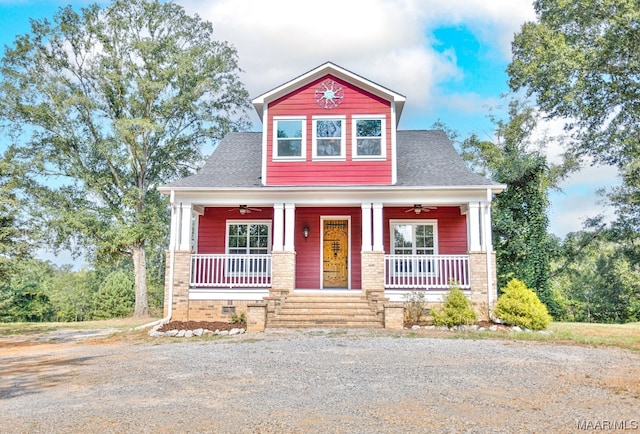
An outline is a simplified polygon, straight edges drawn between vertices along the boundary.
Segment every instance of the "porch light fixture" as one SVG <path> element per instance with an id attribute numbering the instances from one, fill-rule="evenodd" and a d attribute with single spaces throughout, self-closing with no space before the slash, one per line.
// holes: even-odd
<path id="1" fill-rule="evenodd" d="M 415 213 L 416 214 L 420 214 L 422 210 L 422 205 L 420 204 L 414 204 L 413 209 Z"/>
<path id="2" fill-rule="evenodd" d="M 304 226 L 303 230 L 302 233 L 303 231 L 303 235 L 306 241 L 307 237 L 308 239 L 309 234 L 309 230 L 308 226 Z"/>
<path id="3" fill-rule="evenodd" d="M 240 205 L 239 207 L 239 211 L 241 215 L 245 215 L 247 213 L 248 209 L 247 205 Z"/>

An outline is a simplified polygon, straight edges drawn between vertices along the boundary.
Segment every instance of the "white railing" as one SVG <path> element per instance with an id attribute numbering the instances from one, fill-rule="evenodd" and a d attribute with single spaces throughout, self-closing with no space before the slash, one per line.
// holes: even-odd
<path id="1" fill-rule="evenodd" d="M 469 289 L 469 255 L 385 255 L 385 288 L 424 289 L 439 289 L 450 288 L 452 281 L 462 289 Z"/>
<path id="2" fill-rule="evenodd" d="M 255 288 L 271 286 L 272 259 L 270 254 L 193 254 L 191 258 L 190 287 L 223 287 L 227 288 L 240 287 Z"/>

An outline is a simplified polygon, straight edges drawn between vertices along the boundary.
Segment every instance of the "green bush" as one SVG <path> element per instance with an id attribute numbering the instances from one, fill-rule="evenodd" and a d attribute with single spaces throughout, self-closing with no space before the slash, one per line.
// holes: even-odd
<path id="1" fill-rule="evenodd" d="M 513 326 L 517 326 L 533 330 L 541 330 L 547 328 L 552 319 L 548 312 L 546 307 L 532 290 L 527 287 L 525 283 L 516 279 L 512 279 L 502 290 L 502 294 L 498 300 L 493 314 L 503 322 Z"/>
<path id="2" fill-rule="evenodd" d="M 425 294 L 424 291 L 413 291 L 405 296 L 405 302 L 404 321 L 410 325 L 421 324 L 424 315 L 426 315 L 428 310 L 426 306 Z"/>
<path id="3" fill-rule="evenodd" d="M 477 316 L 472 307 L 471 301 L 464 294 L 461 289 L 454 287 L 444 297 L 444 302 L 443 306 L 432 310 L 432 314 L 434 325 L 451 327 L 459 325 L 468 325 L 477 321 Z"/>

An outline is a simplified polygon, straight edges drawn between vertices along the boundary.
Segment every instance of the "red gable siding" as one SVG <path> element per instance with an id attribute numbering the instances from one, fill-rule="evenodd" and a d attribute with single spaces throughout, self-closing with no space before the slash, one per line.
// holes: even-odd
<path id="1" fill-rule="evenodd" d="M 328 75 L 269 104 L 265 127 L 267 144 L 267 185 L 390 185 L 392 181 L 391 120 L 390 102 L 375 96 L 335 77 Z M 352 160 L 352 115 L 373 115 L 386 115 L 386 160 Z M 312 143 L 313 133 L 312 121 L 314 116 L 346 116 L 345 126 L 346 136 L 346 152 L 344 161 L 313 161 Z M 273 126 L 274 116 L 306 116 L 306 161 L 273 161 Z M 319 107 L 315 100 L 315 90 L 318 84 L 327 79 L 334 80 L 344 88 L 344 99 L 338 107 L 330 110 Z"/>

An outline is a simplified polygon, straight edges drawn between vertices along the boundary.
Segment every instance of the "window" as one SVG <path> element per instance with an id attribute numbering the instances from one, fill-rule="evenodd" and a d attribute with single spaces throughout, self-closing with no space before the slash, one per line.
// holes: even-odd
<path id="1" fill-rule="evenodd" d="M 270 250 L 271 237 L 270 236 L 270 222 L 265 221 L 261 222 L 227 222 L 227 254 L 236 255 L 247 255 L 268 254 Z M 232 274 L 251 272 L 263 272 L 267 270 L 268 264 L 268 259 L 264 258 L 260 259 L 247 259 L 234 257 L 227 259 L 227 273 Z"/>
<path id="2" fill-rule="evenodd" d="M 273 131 L 275 132 L 274 136 L 273 153 L 274 159 L 304 159 L 306 155 L 306 134 L 305 119 L 300 119 L 276 118 L 274 121 Z"/>
<path id="3" fill-rule="evenodd" d="M 353 121 L 353 130 L 352 134 L 354 138 L 353 157 L 365 159 L 378 158 L 384 158 L 386 154 L 385 135 L 385 120 L 384 116 L 366 117 L 358 117 L 354 116 Z"/>
<path id="4" fill-rule="evenodd" d="M 392 238 L 391 253 L 395 255 L 433 255 L 437 254 L 437 228 L 436 221 L 415 221 L 411 222 L 403 221 L 391 221 Z M 435 263 L 432 259 L 426 258 L 412 258 L 407 260 L 401 259 L 396 259 L 393 265 L 396 273 L 432 273 L 436 272 Z"/>
<path id="5" fill-rule="evenodd" d="M 313 120 L 313 128 L 314 134 L 313 139 L 314 157 L 321 159 L 345 159 L 345 143 L 344 118 L 317 118 Z"/>

